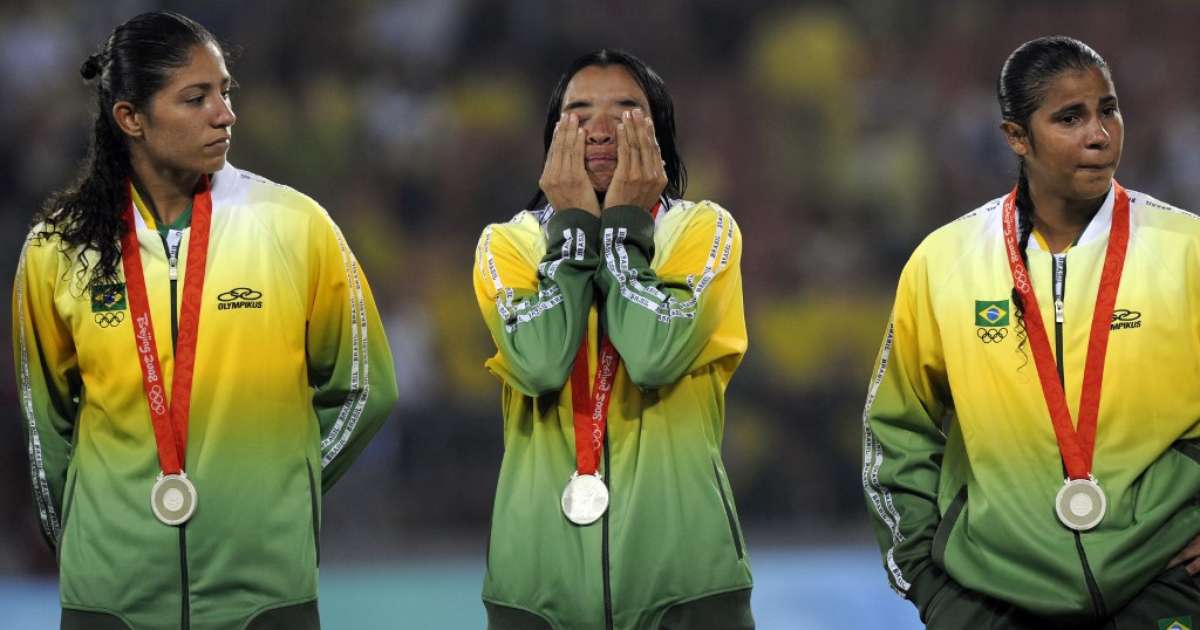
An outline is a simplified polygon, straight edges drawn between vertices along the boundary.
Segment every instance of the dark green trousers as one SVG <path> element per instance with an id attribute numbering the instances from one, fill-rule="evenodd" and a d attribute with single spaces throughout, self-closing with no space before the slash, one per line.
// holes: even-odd
<path id="1" fill-rule="evenodd" d="M 664 614 L 659 630 L 754 630 L 755 626 L 750 607 L 750 590 L 746 589 L 703 598 L 672 607 Z M 539 616 L 524 611 L 485 602 L 488 620 L 487 630 L 554 630 L 550 624 Z M 603 620 L 596 627 L 602 630 Z"/>
<path id="2" fill-rule="evenodd" d="M 1013 605 L 962 589 L 956 584 L 950 583 L 935 595 L 926 612 L 926 623 L 929 630 L 1043 630 L 1049 628 L 1068 630 L 1169 630 L 1176 621 L 1179 628 L 1200 629 L 1200 578 L 1188 575 L 1185 566 L 1181 565 L 1161 574 L 1121 610 L 1104 620 L 1075 622 L 1038 617 Z"/>

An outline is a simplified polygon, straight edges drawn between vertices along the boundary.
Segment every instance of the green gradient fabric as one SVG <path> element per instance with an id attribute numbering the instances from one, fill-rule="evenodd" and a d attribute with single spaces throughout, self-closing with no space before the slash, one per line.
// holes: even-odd
<path id="1" fill-rule="evenodd" d="M 1063 465 L 1029 346 L 1009 306 L 1012 284 L 1001 228 L 1001 197 L 934 232 L 917 248 L 901 274 L 893 313 L 870 385 L 863 418 L 864 448 L 862 483 L 889 582 L 897 592 L 913 600 L 922 612 L 948 582 L 1048 618 L 1086 620 L 1121 609 L 1161 572 L 1170 558 L 1200 531 L 1200 444 L 1200 239 L 1200 219 L 1138 192 L 1130 191 L 1131 237 L 1111 328 L 1100 403 L 1093 472 L 1108 500 L 1107 514 L 1098 527 L 1077 536 L 1055 517 L 1055 496 L 1064 483 Z M 1075 245 L 1067 251 L 1061 340 L 1066 396 L 1073 418 L 1077 419 L 1088 339 L 1112 214 L 1112 192 Z M 1051 344 L 1055 344 L 1052 255 L 1030 238 L 1029 269 Z"/>
<path id="2" fill-rule="evenodd" d="M 13 343 L 36 504 L 46 537 L 58 554 L 63 608 L 116 615 L 135 628 L 178 628 L 186 608 L 192 630 L 241 627 L 262 611 L 316 599 L 321 495 L 346 471 L 388 414 L 396 398 L 395 369 L 367 281 L 340 232 L 320 205 L 296 191 L 228 166 L 214 175 L 211 237 L 201 310 L 185 469 L 198 491 L 197 510 L 182 532 L 155 520 L 148 498 L 160 468 L 122 283 L 98 293 L 82 290 L 75 254 L 65 258 L 56 237 L 27 239 L 14 288 Z M 137 233 L 163 374 L 169 388 L 173 371 L 171 293 L 165 248 L 150 213 L 139 206 Z M 180 286 L 189 270 L 181 259 Z M 191 230 L 185 230 L 181 247 L 185 252 Z"/>
<path id="3" fill-rule="evenodd" d="M 655 219 L 642 208 L 610 207 L 599 219 L 579 209 L 520 213 L 509 223 L 488 225 L 478 243 L 474 279 L 475 293 L 498 352 L 485 364 L 502 384 L 505 450 L 497 487 L 483 597 L 490 604 L 531 612 L 555 628 L 603 628 L 608 617 L 616 629 L 656 629 L 671 606 L 711 595 L 750 588 L 752 580 L 731 490 L 719 452 L 724 432 L 724 392 L 747 347 L 740 272 L 741 236 L 731 214 L 712 202 L 677 202 Z M 589 385 L 595 378 L 599 332 L 609 335 L 621 358 L 612 393 L 602 472 L 612 500 L 603 519 L 585 527 L 569 523 L 560 509 L 560 496 L 576 465 L 570 373 L 579 345 L 587 343 Z"/>

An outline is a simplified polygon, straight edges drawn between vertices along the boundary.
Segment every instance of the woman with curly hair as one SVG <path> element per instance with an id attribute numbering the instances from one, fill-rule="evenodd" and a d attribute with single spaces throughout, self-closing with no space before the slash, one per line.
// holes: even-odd
<path id="1" fill-rule="evenodd" d="M 203 26 L 176 13 L 142 14 L 117 27 L 100 51 L 83 63 L 82 76 L 95 84 L 98 105 L 90 151 L 75 185 L 51 197 L 37 215 L 21 256 L 14 292 L 14 351 L 34 493 L 43 531 L 59 558 L 62 628 L 315 628 L 321 495 L 342 475 L 384 420 L 396 396 L 392 360 L 367 282 L 340 232 L 323 209 L 303 194 L 237 169 L 225 161 L 235 118 L 229 96 L 232 83 L 221 46 Z"/>

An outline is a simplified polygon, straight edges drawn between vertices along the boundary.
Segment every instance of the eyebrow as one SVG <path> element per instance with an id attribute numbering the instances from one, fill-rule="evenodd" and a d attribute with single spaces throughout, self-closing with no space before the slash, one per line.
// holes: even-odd
<path id="1" fill-rule="evenodd" d="M 192 88 L 197 88 L 203 91 L 207 91 L 212 88 L 213 84 L 209 82 L 198 82 L 180 88 L 179 93 Z M 227 75 L 222 79 L 221 84 L 223 86 L 237 85 L 232 76 Z"/>
<path id="2" fill-rule="evenodd" d="M 1069 114 L 1078 114 L 1086 111 L 1086 104 L 1082 102 L 1076 102 L 1067 105 L 1051 113 L 1051 117 L 1055 118 Z M 1117 99 L 1115 95 L 1110 94 L 1100 98 L 1098 106 L 1103 107 L 1117 103 Z"/>
<path id="3" fill-rule="evenodd" d="M 568 102 L 562 107 L 562 111 L 569 111 L 591 107 L 594 105 L 593 100 L 583 99 L 575 99 Z M 644 109 L 649 109 L 646 105 L 634 97 L 630 96 L 624 96 L 616 100 L 617 105 L 625 107 L 640 107 Z"/>

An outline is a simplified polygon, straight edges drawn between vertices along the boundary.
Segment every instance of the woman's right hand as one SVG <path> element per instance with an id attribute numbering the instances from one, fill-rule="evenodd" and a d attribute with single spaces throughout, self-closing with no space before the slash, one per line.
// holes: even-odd
<path id="1" fill-rule="evenodd" d="M 580 128 L 578 117 L 574 114 L 568 113 L 562 115 L 556 125 L 544 168 L 539 184 L 549 203 L 556 209 L 580 208 L 598 217 L 600 213 L 599 201 L 585 169 L 584 153 L 585 143 L 585 132 Z"/>
<path id="2" fill-rule="evenodd" d="M 1200 572 L 1200 535 L 1197 535 L 1181 550 L 1172 558 L 1168 564 L 1167 569 L 1172 568 L 1180 564 L 1187 562 L 1186 568 L 1189 575 L 1195 575 Z"/>

